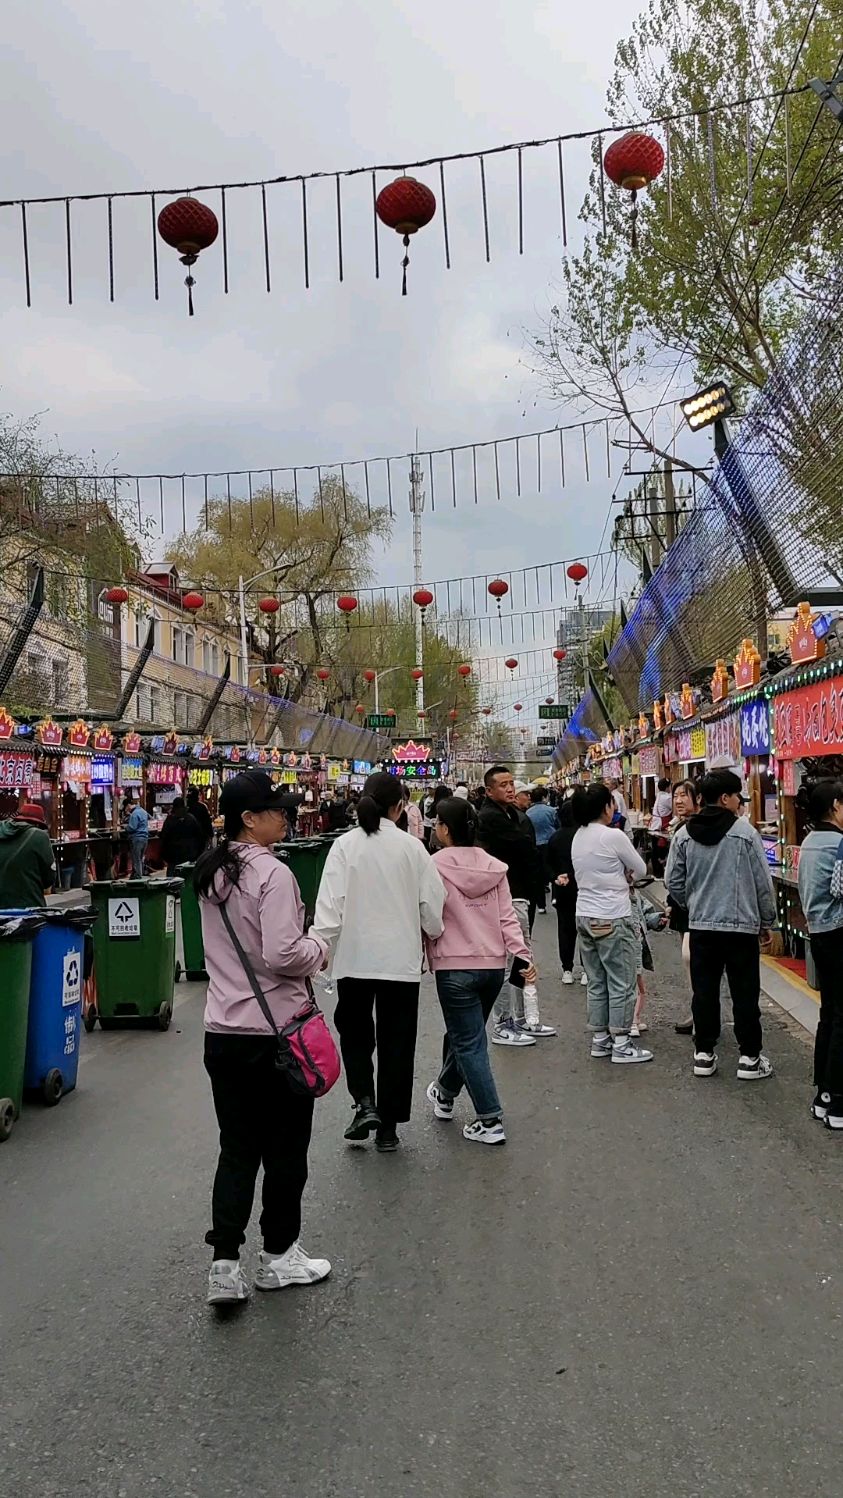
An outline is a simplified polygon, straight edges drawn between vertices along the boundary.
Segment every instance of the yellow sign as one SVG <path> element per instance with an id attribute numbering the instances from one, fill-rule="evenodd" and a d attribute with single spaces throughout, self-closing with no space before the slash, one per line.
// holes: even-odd
<path id="1" fill-rule="evenodd" d="M 706 753 L 705 725 L 696 725 L 690 729 L 691 760 L 704 760 Z"/>
<path id="2" fill-rule="evenodd" d="M 188 783 L 196 786 L 209 787 L 213 784 L 214 774 L 213 769 L 204 767 L 191 767 L 188 772 Z"/>
<path id="3" fill-rule="evenodd" d="M 329 764 L 328 773 L 328 781 L 337 781 L 341 773 L 341 765 L 338 763 Z"/>

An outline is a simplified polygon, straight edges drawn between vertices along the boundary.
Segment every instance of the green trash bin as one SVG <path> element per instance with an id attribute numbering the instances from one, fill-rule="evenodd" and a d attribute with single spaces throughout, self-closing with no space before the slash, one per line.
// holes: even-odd
<path id="1" fill-rule="evenodd" d="M 94 968 L 97 992 L 95 1016 L 88 1015 L 90 1028 L 98 1017 L 103 1030 L 140 1021 L 167 1030 L 172 1016 L 173 986 L 178 977 L 175 950 L 176 907 L 183 886 L 180 878 L 146 878 L 93 882 L 90 887 L 92 903 L 100 916 L 94 927 Z"/>
<path id="2" fill-rule="evenodd" d="M 32 962 L 32 940 L 46 922 L 39 911 L 5 915 L 0 912 L 0 1142 L 7 1139 L 20 1112 L 23 1089 Z"/>
<path id="3" fill-rule="evenodd" d="M 296 840 L 281 845 L 276 851 L 276 856 L 288 865 L 297 881 L 308 921 L 312 921 L 314 915 L 317 895 L 323 867 L 331 844 L 320 837 Z"/>
<path id="4" fill-rule="evenodd" d="M 180 907 L 185 975 L 188 981 L 207 981 L 209 976 L 205 967 L 204 947 L 200 906 L 193 884 L 194 863 L 187 863 L 177 866 L 176 873 L 184 882 L 181 894 Z"/>

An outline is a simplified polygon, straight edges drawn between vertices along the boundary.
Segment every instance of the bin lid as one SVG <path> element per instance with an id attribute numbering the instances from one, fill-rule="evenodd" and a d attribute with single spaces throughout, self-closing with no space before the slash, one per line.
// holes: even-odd
<path id="1" fill-rule="evenodd" d="M 9 916 L 34 915 L 41 918 L 41 923 L 56 926 L 66 925 L 78 930 L 90 929 L 98 918 L 99 912 L 88 906 L 69 908 L 58 906 L 48 906 L 43 908 L 12 909 L 0 912 L 0 920 Z"/>
<path id="2" fill-rule="evenodd" d="M 94 891 L 102 895 L 110 893 L 123 895 L 139 893 L 165 893 L 176 894 L 180 892 L 185 881 L 180 877 L 163 878 L 143 877 L 145 878 L 128 878 L 117 880 L 92 881 L 89 887 Z"/>
<path id="3" fill-rule="evenodd" d="M 45 924 L 44 913 L 39 909 L 0 911 L 0 940 L 31 940 Z"/>

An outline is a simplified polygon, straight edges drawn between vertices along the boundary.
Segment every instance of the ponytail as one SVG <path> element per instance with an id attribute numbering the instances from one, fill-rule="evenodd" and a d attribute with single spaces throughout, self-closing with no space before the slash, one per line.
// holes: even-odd
<path id="1" fill-rule="evenodd" d="M 358 824 L 368 836 L 378 832 L 382 817 L 387 816 L 391 809 L 403 804 L 403 788 L 398 778 L 385 772 L 379 772 L 367 777 L 362 794 L 357 806 L 357 816 Z"/>
<path id="2" fill-rule="evenodd" d="M 240 811 L 228 815 L 225 819 L 223 835 L 216 846 L 211 846 L 202 853 L 196 863 L 193 875 L 193 885 L 198 896 L 207 897 L 211 894 L 217 874 L 223 872 L 227 880 L 232 884 L 239 887 L 241 868 L 240 854 L 236 844 L 231 843 L 243 828 Z"/>

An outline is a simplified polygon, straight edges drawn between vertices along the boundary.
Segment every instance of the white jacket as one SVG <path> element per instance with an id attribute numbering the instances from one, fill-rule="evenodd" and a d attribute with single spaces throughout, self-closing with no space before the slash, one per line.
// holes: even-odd
<path id="1" fill-rule="evenodd" d="M 332 980 L 350 977 L 399 982 L 418 982 L 422 966 L 422 932 L 434 939 L 442 935 L 445 887 L 432 859 L 418 839 L 401 831 L 388 818 L 382 818 L 379 830 L 369 836 L 359 827 L 336 839 L 328 856 L 320 883 L 312 932 L 333 947 Z"/>

